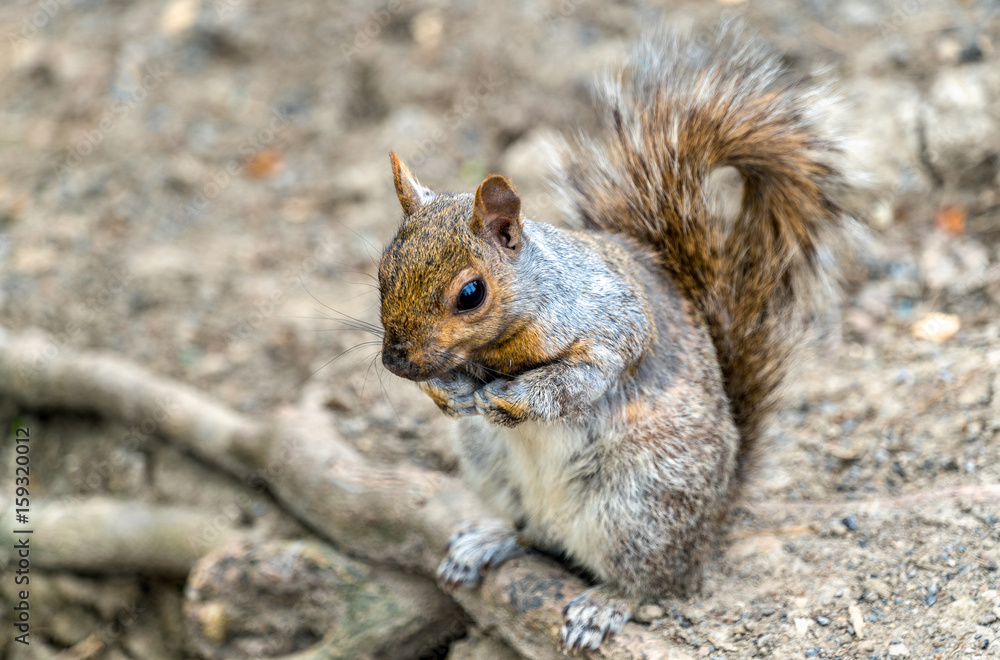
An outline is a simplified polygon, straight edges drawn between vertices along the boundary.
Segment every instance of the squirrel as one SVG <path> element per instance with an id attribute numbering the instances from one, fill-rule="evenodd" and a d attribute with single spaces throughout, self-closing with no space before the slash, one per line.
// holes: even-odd
<path id="1" fill-rule="evenodd" d="M 564 558 L 593 577 L 595 585 L 566 604 L 559 642 L 562 649 L 594 649 L 624 626 L 639 603 L 688 586 L 700 563 L 713 552 L 719 530 L 751 472 L 790 362 L 804 343 L 809 313 L 835 289 L 835 248 L 853 246 L 860 226 L 844 200 L 852 188 L 841 134 L 831 126 L 838 105 L 828 82 L 790 74 L 769 47 L 737 26 L 723 24 L 710 45 L 664 27 L 647 35 L 596 86 L 601 134 L 556 142 L 554 185 L 570 230 L 524 218 L 520 196 L 509 178 L 492 173 L 471 194 L 436 193 L 422 185 L 394 153 L 390 153 L 394 184 L 405 217 L 378 264 L 384 367 L 416 383 L 447 415 L 460 417 L 458 451 L 462 472 L 498 516 L 466 524 L 453 536 L 437 576 L 449 588 L 478 583 L 483 570 L 536 548 Z M 742 175 L 742 199 L 732 218 L 713 210 L 709 175 L 727 165 Z"/>

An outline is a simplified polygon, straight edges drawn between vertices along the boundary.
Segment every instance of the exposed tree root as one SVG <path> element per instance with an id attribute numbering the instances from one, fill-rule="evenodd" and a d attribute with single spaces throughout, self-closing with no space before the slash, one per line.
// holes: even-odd
<path id="1" fill-rule="evenodd" d="M 348 444 L 323 413 L 286 408 L 269 423 L 258 422 L 227 408 L 194 388 L 170 380 L 112 355 L 72 352 L 39 335 L 19 337 L 0 330 L 0 393 L 30 408 L 59 408 L 90 412 L 143 427 L 242 480 L 263 480 L 278 501 L 302 522 L 354 558 L 408 569 L 432 579 L 452 530 L 464 519 L 485 515 L 477 498 L 456 478 L 406 465 L 388 467 L 373 465 Z M 553 561 L 538 557 L 525 557 L 502 566 L 488 574 L 481 588 L 458 590 L 453 597 L 480 627 L 503 638 L 519 653 L 530 658 L 563 658 L 556 645 L 563 606 L 586 586 Z M 605 644 L 598 656 L 621 658 L 687 658 L 687 653 L 638 624 L 628 624 L 623 632 Z"/>

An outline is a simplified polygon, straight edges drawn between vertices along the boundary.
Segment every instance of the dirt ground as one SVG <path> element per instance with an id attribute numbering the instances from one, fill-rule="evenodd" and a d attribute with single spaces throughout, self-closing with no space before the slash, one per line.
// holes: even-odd
<path id="1" fill-rule="evenodd" d="M 995 489 L 1000 480 L 1000 1 L 614 2 L 561 1 L 493 3 L 217 0 L 17 1 L 0 3 L 0 194 L 0 325 L 15 332 L 39 327 L 54 338 L 53 350 L 104 349 L 196 386 L 240 410 L 262 415 L 282 404 L 318 398 L 337 413 L 341 432 L 370 458 L 455 470 L 445 419 L 415 387 L 380 370 L 372 337 L 344 328 L 340 314 L 377 322 L 377 293 L 371 284 L 378 253 L 400 219 L 386 152 L 397 151 L 427 186 L 470 191 L 488 171 L 509 174 L 523 194 L 527 216 L 557 222 L 546 194 L 540 150 L 546 134 L 593 127 L 588 88 L 594 71 L 611 62 L 643 27 L 663 16 L 708 39 L 722 15 L 741 15 L 799 70 L 823 69 L 839 77 L 850 106 L 843 118 L 859 139 L 854 154 L 873 179 L 861 202 L 875 240 L 862 262 L 847 269 L 845 302 L 829 313 L 819 351 L 804 363 L 774 429 L 772 449 L 698 595 L 649 605 L 640 617 L 695 657 L 1000 658 L 1000 508 Z M 106 494 L 129 500 L 191 505 L 212 513 L 227 479 L 155 439 L 131 449 L 120 467 L 91 478 L 120 435 L 99 419 L 0 403 L 4 425 L 27 419 L 35 429 L 35 496 L 49 499 Z M 37 641 L 29 651 L 11 641 L 12 581 L 4 578 L 0 657 L 51 658 L 113 620 L 116 607 L 98 607 L 84 591 L 148 603 L 147 614 L 92 658 L 192 657 L 180 631 L 181 582 L 147 577 L 39 573 L 48 600 L 35 604 Z M 244 510 L 245 524 L 292 536 L 304 533 L 264 498 Z M 475 633 L 449 657 L 474 658 Z M 14 463 L 5 457 L 0 470 L 6 490 Z"/>

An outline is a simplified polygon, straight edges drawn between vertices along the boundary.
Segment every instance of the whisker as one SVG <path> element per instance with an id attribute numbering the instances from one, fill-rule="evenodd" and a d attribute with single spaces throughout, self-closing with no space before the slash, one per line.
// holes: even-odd
<path id="1" fill-rule="evenodd" d="M 345 272 L 348 272 L 365 276 L 374 281 L 377 287 L 378 281 L 377 277 L 366 271 L 353 267 L 346 262 L 331 262 L 331 264 L 340 268 Z M 356 281 L 351 283 L 357 283 Z"/>
<path id="2" fill-rule="evenodd" d="M 295 318 L 317 320 L 326 320 L 344 324 L 347 329 L 352 329 L 374 335 L 381 338 L 383 334 L 382 326 L 359 319 L 335 310 L 330 310 L 340 315 L 340 317 L 332 316 L 325 314 L 319 310 L 315 310 L 318 315 L 313 317 L 307 316 L 291 316 L 283 318 Z"/>
<path id="3" fill-rule="evenodd" d="M 364 292 L 357 295 L 342 301 L 343 302 L 349 302 L 357 299 L 363 297 L 371 295 L 369 292 Z M 365 283 L 363 286 L 368 286 L 372 288 L 377 290 L 378 288 L 377 286 Z M 361 284 L 360 282 L 356 284 Z"/>
<path id="4" fill-rule="evenodd" d="M 299 319 L 323 321 L 331 321 L 339 323 L 343 323 L 346 327 L 336 328 L 322 328 L 317 330 L 317 332 L 334 331 L 359 331 L 374 335 L 380 338 L 384 335 L 380 326 L 355 319 L 348 321 L 327 315 L 313 316 L 289 316 L 281 315 L 276 318 L 289 319 Z"/>
<path id="5" fill-rule="evenodd" d="M 331 318 L 329 319 L 344 323 L 343 319 L 347 319 L 354 323 L 357 329 L 381 336 L 381 328 L 371 323 L 353 317 L 331 307 L 323 302 L 310 292 L 303 279 L 299 277 L 300 284 L 310 297 L 321 306 L 326 309 L 342 318 Z"/>
<path id="6" fill-rule="evenodd" d="M 473 361 L 469 361 L 468 364 L 481 369 L 491 375 L 502 377 L 513 380 L 517 377 L 512 374 L 488 367 L 480 363 Z M 485 381 L 485 379 L 479 379 Z"/>
<path id="7" fill-rule="evenodd" d="M 376 324 L 347 314 L 331 308 L 330 311 L 339 316 L 325 316 L 329 320 L 340 322 L 344 322 L 345 319 L 364 327 L 381 330 L 381 326 Z M 323 314 L 322 310 L 315 310 L 317 314 Z"/>
<path id="8" fill-rule="evenodd" d="M 375 366 L 375 370 L 376 376 L 379 382 L 380 389 L 385 398 L 390 401 L 390 405 L 392 405 L 383 378 L 383 376 L 385 369 L 378 358 L 382 355 L 380 350 L 372 361 Z"/>
<path id="9" fill-rule="evenodd" d="M 314 331 L 316 332 L 357 332 L 359 328 L 349 327 L 344 327 L 342 328 L 321 328 Z M 380 342 L 365 342 L 368 343 L 382 343 Z"/>
<path id="10" fill-rule="evenodd" d="M 369 361 L 368 366 L 365 371 L 365 374 L 363 380 L 362 387 L 359 394 L 359 399 L 363 399 L 367 383 L 368 377 L 374 363 L 374 357 L 373 360 Z"/>
<path id="11" fill-rule="evenodd" d="M 373 324 L 352 317 L 346 316 L 343 318 L 328 318 L 327 320 L 343 324 L 347 329 L 351 329 L 373 335 L 382 339 L 383 335 L 382 328 Z"/>
<path id="12" fill-rule="evenodd" d="M 379 370 L 379 363 L 375 361 L 381 353 L 381 351 L 379 351 L 373 360 L 376 376 L 379 382 L 381 391 L 383 396 L 390 406 L 393 411 L 395 417 L 398 423 L 400 419 L 399 413 L 394 404 L 386 389 Z"/>
<path id="13" fill-rule="evenodd" d="M 436 352 L 435 357 L 443 358 L 448 362 L 454 364 L 456 368 L 466 364 L 477 368 L 491 375 L 511 379 L 516 377 L 512 374 L 508 373 L 492 368 L 486 366 L 474 360 L 464 359 L 450 351 L 444 350 L 440 350 Z M 483 382 L 488 382 L 482 378 L 477 378 Z"/>
<path id="14" fill-rule="evenodd" d="M 346 355 L 360 348 L 374 344 L 375 342 L 363 342 L 345 350 L 309 374 L 286 392 L 285 395 L 286 397 L 296 390 L 299 389 L 314 376 L 320 371 L 334 363 Z"/>
<path id="15" fill-rule="evenodd" d="M 346 281 L 350 284 L 354 285 L 367 287 L 374 290 L 379 290 L 378 284 L 374 284 L 366 282 L 356 282 Z M 362 295 L 368 295 L 366 294 L 359 294 Z"/>

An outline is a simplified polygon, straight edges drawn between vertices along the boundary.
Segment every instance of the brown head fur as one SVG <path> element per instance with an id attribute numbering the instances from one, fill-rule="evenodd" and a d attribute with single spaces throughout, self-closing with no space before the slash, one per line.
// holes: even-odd
<path id="1" fill-rule="evenodd" d="M 422 186 L 394 154 L 390 154 L 396 191 L 405 215 L 401 227 L 382 255 L 379 271 L 382 322 L 384 327 L 383 362 L 393 373 L 414 380 L 426 380 L 473 361 L 482 347 L 493 344 L 509 333 L 518 319 L 507 311 L 513 274 L 510 265 L 518 258 L 524 242 L 519 196 L 509 180 L 496 174 L 487 177 L 473 194 L 436 194 Z M 462 309 L 458 299 L 463 288 L 474 281 L 485 287 L 483 301 L 473 309 Z"/>

